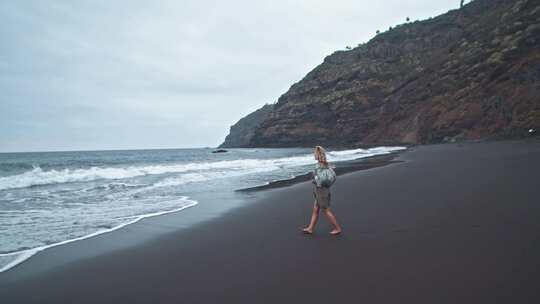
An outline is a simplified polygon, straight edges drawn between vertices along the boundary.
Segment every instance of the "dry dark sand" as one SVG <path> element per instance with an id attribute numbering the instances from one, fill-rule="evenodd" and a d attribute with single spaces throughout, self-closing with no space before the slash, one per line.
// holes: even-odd
<path id="1" fill-rule="evenodd" d="M 333 207 L 344 228 L 344 234 L 337 238 L 328 235 L 329 226 L 323 217 L 314 236 L 301 235 L 300 228 L 307 222 L 312 202 L 310 183 L 302 183 L 285 188 L 263 191 L 252 197 L 249 203 L 217 218 L 140 242 L 129 247 L 73 260 L 53 268 L 32 272 L 62 250 L 51 249 L 0 275 L 0 303 L 331 303 L 540 303 L 540 140 L 529 140 L 416 147 L 398 156 L 403 162 L 341 176 L 333 189 Z M 82 249 L 94 243 L 89 239 L 71 245 Z M 121 234 L 101 237 L 114 240 Z"/>

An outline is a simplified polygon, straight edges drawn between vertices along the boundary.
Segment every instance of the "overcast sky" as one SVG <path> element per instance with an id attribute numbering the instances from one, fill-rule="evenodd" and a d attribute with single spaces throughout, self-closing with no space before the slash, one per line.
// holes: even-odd
<path id="1" fill-rule="evenodd" d="M 459 0 L 392 0 L 368 1 L 358 0 L 214 1 L 197 0 L 191 1 L 26 1 L 0 1 L 0 147 L 0 151 L 98 150 L 105 149 L 211 147 L 222 143 L 232 123 L 266 103 L 272 103 L 292 85 L 334 51 L 366 42 L 374 36 L 375 32 L 404 22 L 406 17 L 421 20 L 459 7 Z"/>

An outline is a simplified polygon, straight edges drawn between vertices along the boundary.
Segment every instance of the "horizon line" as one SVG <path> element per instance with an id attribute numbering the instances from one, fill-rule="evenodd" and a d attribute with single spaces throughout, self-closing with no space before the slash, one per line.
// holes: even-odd
<path id="1" fill-rule="evenodd" d="M 172 148 L 174 147 L 168 148 L 123 148 L 101 149 L 84 149 L 62 150 L 41 150 L 19 151 L 0 151 L 0 154 L 21 153 L 51 153 L 74 152 L 101 152 L 136 151 L 159 150 L 174 150 L 197 149 L 217 149 L 217 147 L 205 146 L 200 147 L 187 147 L 179 148 L 181 147 Z"/>

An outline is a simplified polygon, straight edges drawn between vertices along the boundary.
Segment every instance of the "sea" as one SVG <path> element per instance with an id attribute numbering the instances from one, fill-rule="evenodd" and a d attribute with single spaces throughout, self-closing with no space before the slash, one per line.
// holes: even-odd
<path id="1" fill-rule="evenodd" d="M 56 152 L 0 153 L 0 273 L 26 260 L 36 253 L 45 249 L 109 232 L 146 218 L 205 205 L 222 211 L 235 207 L 225 199 L 210 203 L 208 197 L 225 198 L 232 195 L 236 190 L 263 185 L 273 181 L 293 178 L 298 175 L 311 171 L 315 163 L 311 149 L 303 148 L 259 149 L 230 149 L 225 153 L 215 153 L 209 148 L 183 149 Z M 348 161 L 376 155 L 386 154 L 405 149 L 404 147 L 374 147 L 376 148 L 328 151 L 328 160 L 333 163 Z"/>

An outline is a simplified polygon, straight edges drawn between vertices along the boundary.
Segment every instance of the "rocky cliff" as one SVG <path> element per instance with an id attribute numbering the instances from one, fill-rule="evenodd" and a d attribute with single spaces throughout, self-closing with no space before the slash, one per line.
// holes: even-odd
<path id="1" fill-rule="evenodd" d="M 225 140 L 219 147 L 222 148 L 233 148 L 249 146 L 252 138 L 256 130 L 265 119 L 272 109 L 274 105 L 270 104 L 267 104 L 262 107 L 251 113 L 245 117 L 241 119 L 235 124 L 231 126 L 230 131 Z"/>
<path id="2" fill-rule="evenodd" d="M 540 0 L 475 0 L 463 7 L 431 19 L 403 24 L 378 35 L 368 42 L 350 50 L 337 52 L 325 58 L 323 63 L 310 72 L 283 95 L 250 135 L 249 141 L 241 141 L 240 146 L 255 146 L 278 147 L 289 146 L 381 144 L 412 143 L 431 143 L 460 138 L 471 139 L 521 136 L 530 128 L 540 129 Z"/>

